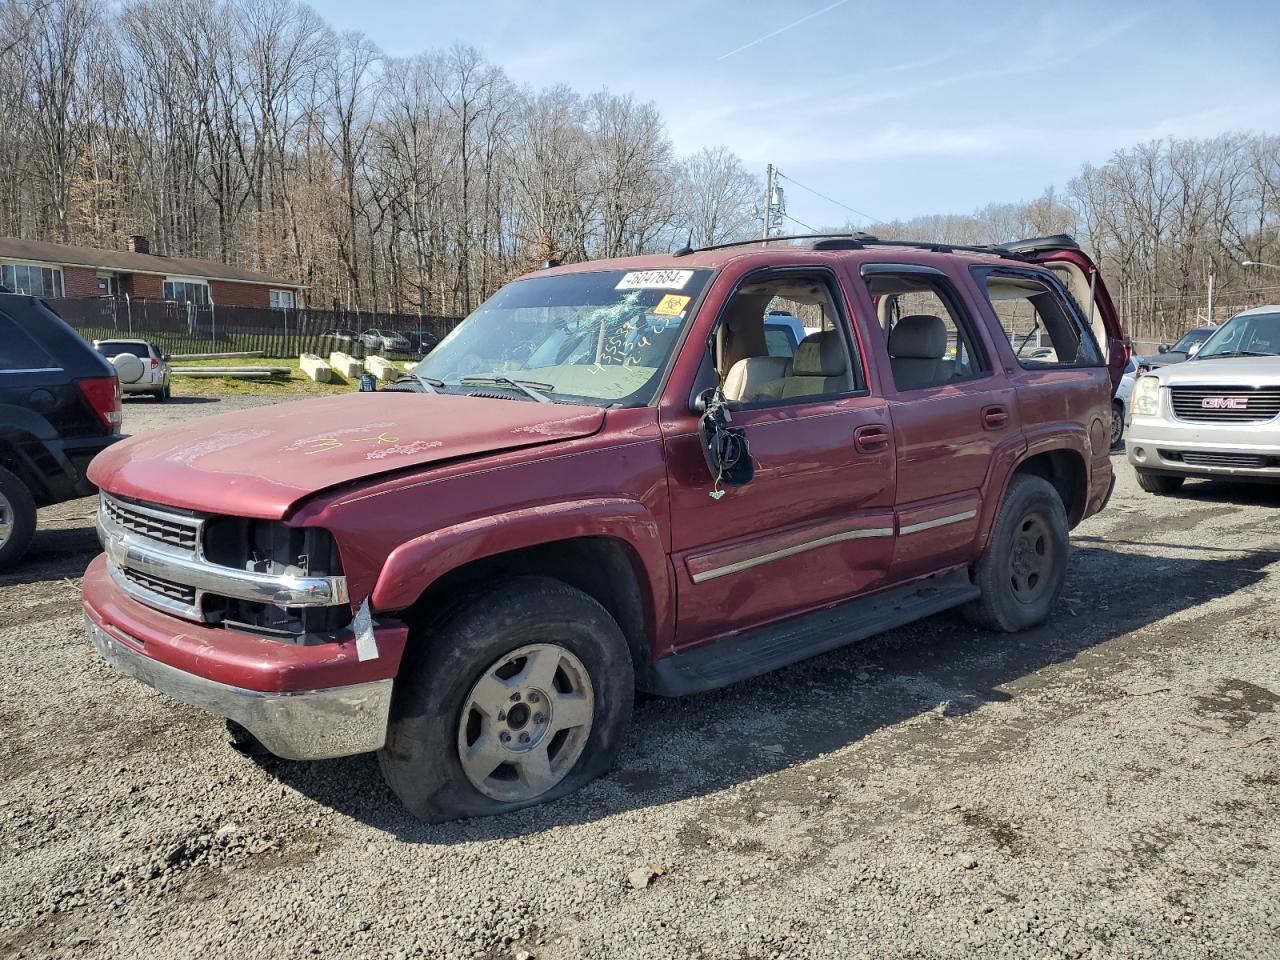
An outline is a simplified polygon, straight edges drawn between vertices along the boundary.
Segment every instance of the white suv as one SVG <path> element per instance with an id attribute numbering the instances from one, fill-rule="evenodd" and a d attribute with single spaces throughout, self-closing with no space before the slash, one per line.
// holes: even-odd
<path id="1" fill-rule="evenodd" d="M 1157 369 L 1137 380 L 1130 401 L 1126 451 L 1142 488 L 1153 493 L 1173 493 L 1189 478 L 1265 481 L 1280 478 L 1280 305 L 1268 305 L 1238 314 L 1217 330 L 1191 360 Z"/>
<path id="2" fill-rule="evenodd" d="M 112 363 L 124 394 L 146 393 L 163 402 L 171 397 L 170 369 L 167 357 L 148 341 L 140 339 L 94 340 L 95 349 Z"/>

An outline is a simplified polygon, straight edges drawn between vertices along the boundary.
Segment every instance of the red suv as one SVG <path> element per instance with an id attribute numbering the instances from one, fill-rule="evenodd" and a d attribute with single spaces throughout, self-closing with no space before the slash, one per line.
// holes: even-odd
<path id="1" fill-rule="evenodd" d="M 178 699 L 221 714 L 277 755 L 304 760 L 378 750 L 386 779 L 412 812 L 430 821 L 497 813 L 561 796 L 608 769 L 625 736 L 635 689 L 673 696 L 715 689 L 955 606 L 980 626 L 1012 632 L 1046 620 L 1064 584 L 1069 529 L 1104 506 L 1114 482 L 1109 457 L 1111 396 L 1128 356 L 1113 307 L 1095 267 L 1067 236 L 985 248 L 890 242 L 850 234 L 547 268 L 504 286 L 393 387 L 248 411 L 129 439 L 96 458 L 89 474 L 102 490 L 99 526 L 104 549 L 84 576 L 84 604 L 91 640 L 112 664 Z M 770 311 L 791 313 L 809 332 L 790 355 L 765 343 Z"/>

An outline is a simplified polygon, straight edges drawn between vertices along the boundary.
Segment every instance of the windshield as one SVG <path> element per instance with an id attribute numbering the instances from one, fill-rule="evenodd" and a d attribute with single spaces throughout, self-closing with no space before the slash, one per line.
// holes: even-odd
<path id="1" fill-rule="evenodd" d="M 674 270 L 606 271 L 525 278 L 506 285 L 454 329 L 413 371 L 417 376 L 474 389 L 474 381 L 505 380 L 526 382 L 553 400 L 627 406 L 648 404 L 695 302 L 710 278 L 710 270 Z"/>
<path id="2" fill-rule="evenodd" d="M 1171 348 L 1169 352 L 1176 352 L 1189 353 L 1192 347 L 1207 340 L 1214 331 L 1210 330 L 1196 330 L 1187 333 Z"/>
<path id="3" fill-rule="evenodd" d="M 1239 316 L 1230 320 L 1216 331 L 1194 359 L 1201 360 L 1212 357 L 1241 356 L 1270 356 L 1280 354 L 1280 312 Z"/>

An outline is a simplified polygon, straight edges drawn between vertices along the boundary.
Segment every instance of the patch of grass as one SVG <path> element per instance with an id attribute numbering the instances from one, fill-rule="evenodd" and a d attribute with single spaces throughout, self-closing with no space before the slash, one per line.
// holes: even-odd
<path id="1" fill-rule="evenodd" d="M 300 371 L 298 357 L 185 361 L 174 365 L 196 367 L 236 366 L 245 368 L 262 367 L 290 367 L 289 377 L 278 377 L 267 380 L 243 380 L 232 377 L 212 378 L 197 378 L 173 374 L 171 382 L 174 395 L 195 396 L 255 395 L 290 397 L 327 395 L 354 391 L 358 385 L 345 379 L 334 370 L 329 383 L 316 383 Z"/>

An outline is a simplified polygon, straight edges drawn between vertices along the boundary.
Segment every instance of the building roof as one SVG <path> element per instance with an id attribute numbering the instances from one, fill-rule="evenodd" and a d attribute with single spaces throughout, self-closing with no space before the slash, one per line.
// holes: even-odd
<path id="1" fill-rule="evenodd" d="M 267 285 L 284 288 L 297 289 L 305 286 L 294 281 L 281 280 L 252 270 L 208 260 L 154 255 L 9 238 L 0 238 L 0 259 L 36 262 L 122 272 L 185 277 Z"/>

